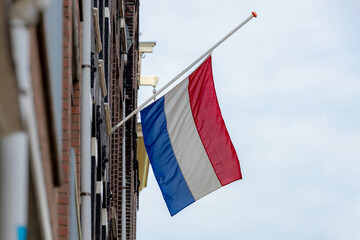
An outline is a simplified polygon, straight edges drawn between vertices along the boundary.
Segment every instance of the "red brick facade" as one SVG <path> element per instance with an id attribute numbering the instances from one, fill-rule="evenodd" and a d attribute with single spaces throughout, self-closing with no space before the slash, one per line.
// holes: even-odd
<path id="1" fill-rule="evenodd" d="M 78 49 L 75 48 L 74 43 L 81 43 L 81 33 L 79 13 L 79 1 L 63 0 L 63 45 L 62 58 L 63 56 L 62 87 L 62 149 L 61 153 L 62 157 L 61 165 L 62 173 L 62 183 L 59 189 L 58 206 L 57 212 L 58 216 L 58 231 L 53 235 L 56 235 L 58 239 L 70 239 L 70 171 L 71 167 L 70 162 L 70 149 L 73 148 L 75 152 L 76 166 L 78 189 L 80 189 L 80 107 L 81 85 L 74 73 L 74 68 L 76 69 L 74 62 L 76 58 L 74 54 L 75 51 L 79 55 Z M 74 31 L 78 32 L 78 37 L 74 36 Z M 74 26 L 78 26 L 77 30 Z M 75 20 L 77 24 L 74 24 Z"/>
<path id="2" fill-rule="evenodd" d="M 111 180 L 113 200 L 111 205 L 116 211 L 118 222 L 117 233 L 118 239 L 121 239 L 123 226 L 126 220 L 126 239 L 136 239 L 136 213 L 138 205 L 138 166 L 136 156 L 136 117 L 134 117 L 125 124 L 126 151 L 124 160 L 122 151 L 123 141 L 123 126 L 111 135 Z M 125 115 L 130 114 L 137 106 L 137 74 L 138 52 L 139 41 L 138 38 L 138 27 L 139 1 L 125 1 L 125 20 L 132 38 L 132 45 L 125 57 L 124 53 L 120 55 L 118 49 L 121 49 L 121 31 L 115 33 L 111 39 L 112 47 L 112 51 L 111 58 L 112 66 L 111 70 L 112 76 L 111 82 L 112 86 L 111 97 L 112 121 L 114 124 L 120 122 L 123 118 L 123 101 L 125 101 Z M 126 182 L 126 219 L 123 219 L 122 206 L 123 202 L 122 189 L 122 166 L 125 159 L 126 172 L 125 176 Z M 116 26 L 115 17 L 111 23 Z M 124 62 L 127 57 L 127 63 Z"/>
<path id="3" fill-rule="evenodd" d="M 48 12 L 31 1 L 23 1 L 35 8 L 38 17 L 31 24 L 22 19 L 26 24 L 25 32 L 29 34 L 29 56 L 31 87 L 34 97 L 32 103 L 36 124 L 36 132 L 26 132 L 33 142 L 29 142 L 29 178 L 26 184 L 28 197 L 27 206 L 27 239 L 56 239 L 79 239 L 81 196 L 91 197 L 91 239 L 122 239 L 124 225 L 126 228 L 125 239 L 136 239 L 136 214 L 138 207 L 138 162 L 136 158 L 136 116 L 129 120 L 125 126 L 125 149 L 123 149 L 123 127 L 110 134 L 111 127 L 123 119 L 123 110 L 127 115 L 137 107 L 139 40 L 139 0 L 91 0 L 91 65 L 82 66 L 81 48 L 84 0 L 52 0 Z M 91 127 L 91 155 L 88 160 L 91 164 L 91 193 L 80 193 L 81 179 L 81 124 L 82 108 L 81 110 L 82 81 L 91 81 L 91 98 L 89 102 L 92 106 Z M 90 68 L 92 79 L 81 79 L 82 68 Z M 23 2 L 19 0 L 17 6 L 20 13 L 32 8 L 23 8 Z M 125 203 L 123 199 L 123 171 L 126 177 L 125 192 Z M 55 28 L 62 25 L 62 31 Z M 127 168 L 122 168 L 124 161 Z M 126 212 L 124 218 L 123 205 Z"/>

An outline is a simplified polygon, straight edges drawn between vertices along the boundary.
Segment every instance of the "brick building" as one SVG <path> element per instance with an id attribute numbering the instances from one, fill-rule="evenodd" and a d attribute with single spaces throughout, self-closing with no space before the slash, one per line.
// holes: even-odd
<path id="1" fill-rule="evenodd" d="M 0 0 L 0 67 L 2 72 L 0 94 L 0 209 L 0 239 L 45 239 L 136 239 L 136 213 L 138 207 L 139 185 L 139 164 L 137 158 L 137 127 L 136 116 L 129 120 L 124 126 L 112 133 L 112 126 L 136 108 L 139 76 L 139 0 L 50 0 L 20 0 L 14 1 Z"/>

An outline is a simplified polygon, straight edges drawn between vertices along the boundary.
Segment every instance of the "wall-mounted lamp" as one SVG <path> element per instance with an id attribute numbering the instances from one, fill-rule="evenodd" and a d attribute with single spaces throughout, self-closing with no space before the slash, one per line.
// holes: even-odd
<path id="1" fill-rule="evenodd" d="M 159 80 L 159 77 L 157 76 L 141 76 L 140 79 L 140 86 L 151 86 L 156 87 L 157 84 Z"/>
<path id="2" fill-rule="evenodd" d="M 153 52 L 153 48 L 156 44 L 156 42 L 140 42 L 139 45 L 139 52 L 142 53 L 151 53 Z"/>

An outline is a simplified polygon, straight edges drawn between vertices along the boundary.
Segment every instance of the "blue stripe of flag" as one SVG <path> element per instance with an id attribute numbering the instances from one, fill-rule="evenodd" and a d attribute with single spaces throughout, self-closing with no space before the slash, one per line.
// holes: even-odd
<path id="1" fill-rule="evenodd" d="M 183 176 L 173 151 L 169 136 L 164 108 L 164 96 L 141 111 L 141 118 L 142 128 L 145 146 L 156 178 L 171 215 L 172 216 L 187 206 L 195 201 Z"/>

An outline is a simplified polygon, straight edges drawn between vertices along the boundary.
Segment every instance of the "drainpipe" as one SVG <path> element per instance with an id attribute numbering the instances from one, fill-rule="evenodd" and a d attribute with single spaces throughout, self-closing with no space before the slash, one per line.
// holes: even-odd
<path id="1" fill-rule="evenodd" d="M 81 200 L 81 230 L 82 238 L 86 240 L 92 239 L 91 234 L 91 113 L 91 89 L 90 85 L 91 79 L 91 1 L 87 0 L 83 2 L 83 11 L 84 15 L 82 31 L 82 71 L 81 94 L 81 160 Z"/>
<path id="2" fill-rule="evenodd" d="M 26 131 L 18 131 L 3 137 L 0 141 L 0 189 L 2 189 L 0 196 L 0 239 L 21 239 L 22 236 L 26 236 L 27 227 L 28 179 L 29 154 L 28 147 L 28 135 Z M 29 38 L 27 29 L 24 22 L 19 20 L 13 23 L 11 29 L 11 36 L 13 51 L 13 58 L 15 63 L 16 75 L 20 92 L 19 100 L 21 113 L 23 120 L 23 125 L 27 114 L 27 110 L 25 105 L 27 100 L 26 93 L 29 87 L 30 81 L 27 69 L 29 66 Z"/>
<path id="3" fill-rule="evenodd" d="M 125 143 L 126 137 L 125 130 L 126 132 L 125 123 L 123 126 L 123 132 L 122 151 L 122 218 L 121 216 L 122 222 L 122 239 L 125 240 L 126 238 L 126 148 L 125 150 L 126 145 Z M 126 96 L 125 92 L 125 88 L 124 87 L 124 91 L 123 110 L 123 115 L 124 117 L 126 113 L 125 110 L 126 105 L 125 102 Z"/>

